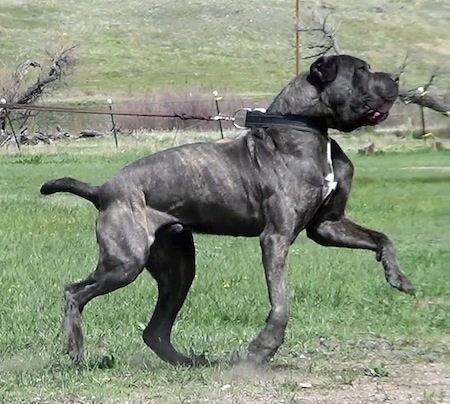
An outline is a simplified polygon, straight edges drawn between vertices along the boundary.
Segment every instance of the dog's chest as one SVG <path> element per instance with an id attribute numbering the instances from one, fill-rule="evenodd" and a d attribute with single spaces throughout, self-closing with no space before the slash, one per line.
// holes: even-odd
<path id="1" fill-rule="evenodd" d="M 318 202 L 323 202 L 336 190 L 338 183 L 335 173 L 332 157 L 331 146 L 331 140 L 327 138 L 326 143 L 310 145 L 306 144 L 301 144 L 298 148 L 299 153 L 291 153 L 289 158 L 283 160 L 286 164 L 279 172 L 279 178 L 288 190 L 293 187 L 292 191 L 298 195 L 304 194 L 307 189 L 311 187 L 316 189 L 319 188 Z"/>

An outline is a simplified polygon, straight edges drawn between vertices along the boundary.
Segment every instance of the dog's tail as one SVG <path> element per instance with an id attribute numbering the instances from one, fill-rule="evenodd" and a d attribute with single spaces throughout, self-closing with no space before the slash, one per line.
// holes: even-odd
<path id="1" fill-rule="evenodd" d="M 88 200 L 94 204 L 97 209 L 99 208 L 99 186 L 83 182 L 69 177 L 68 177 L 47 181 L 40 189 L 40 194 L 47 195 L 59 192 L 68 192 L 76 195 Z"/>

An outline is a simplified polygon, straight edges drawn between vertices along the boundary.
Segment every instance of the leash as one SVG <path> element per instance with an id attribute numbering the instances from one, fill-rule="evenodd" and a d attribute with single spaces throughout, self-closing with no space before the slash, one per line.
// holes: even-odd
<path id="1" fill-rule="evenodd" d="M 28 104 L 22 104 L 6 103 L 0 102 L 0 112 L 2 109 L 19 110 L 42 111 L 51 112 L 70 113 L 81 114 L 104 115 L 130 116 L 141 117 L 175 118 L 186 120 L 190 119 L 203 120 L 216 120 L 215 117 L 210 117 L 202 115 L 192 115 L 184 113 L 164 114 L 154 114 L 138 113 L 114 111 L 114 112 L 102 110 L 86 109 L 68 107 L 48 106 Z M 228 117 L 223 117 L 225 121 Z"/>
<path id="2" fill-rule="evenodd" d="M 264 109 L 257 109 L 243 108 L 238 110 L 231 116 L 227 116 L 219 114 L 211 116 L 186 114 L 188 113 L 159 114 L 112 111 L 55 106 L 51 106 L 28 104 L 7 103 L 2 99 L 0 106 L 0 110 L 21 110 L 66 113 L 102 115 L 128 116 L 141 117 L 168 118 L 174 118 L 184 120 L 225 121 L 231 122 L 236 128 L 242 130 L 257 127 L 290 127 L 307 131 L 314 131 L 318 130 L 322 133 L 324 128 L 318 126 L 314 120 L 306 117 L 301 117 L 293 115 L 287 115 L 267 114 Z"/>

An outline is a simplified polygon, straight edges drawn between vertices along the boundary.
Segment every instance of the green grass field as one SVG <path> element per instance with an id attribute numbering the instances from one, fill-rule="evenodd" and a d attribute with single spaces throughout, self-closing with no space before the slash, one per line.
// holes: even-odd
<path id="1" fill-rule="evenodd" d="M 401 265 L 417 287 L 417 297 L 404 296 L 387 285 L 380 266 L 372 253 L 319 247 L 301 235 L 291 249 L 289 269 L 291 317 L 284 345 L 271 363 L 259 369 L 228 365 L 231 358 L 252 339 L 263 325 L 269 310 L 257 239 L 196 236 L 198 271 L 192 290 L 175 326 L 174 343 L 184 351 L 204 355 L 216 364 L 210 367 L 188 369 L 172 367 L 160 361 L 142 342 L 141 333 L 151 315 L 156 295 L 155 282 L 144 272 L 132 286 L 91 302 L 83 314 L 86 349 L 85 361 L 77 368 L 62 354 L 62 291 L 64 284 L 84 278 L 94 269 L 97 257 L 94 229 L 95 211 L 90 204 L 74 196 L 64 195 L 41 197 L 38 192 L 40 185 L 51 178 L 67 175 L 98 183 L 117 172 L 123 165 L 152 150 L 175 143 L 124 143 L 119 154 L 90 140 L 59 145 L 59 149 L 35 148 L 18 155 L 11 152 L 0 155 L 0 232 L 3 249 L 0 257 L 0 403 L 58 402 L 62 403 L 143 402 L 303 402 L 382 402 L 369 400 L 369 393 L 377 386 L 384 387 L 385 396 L 397 403 L 412 396 L 412 402 L 434 403 L 450 401 L 448 370 L 450 364 L 449 233 L 450 168 L 448 151 L 437 153 L 421 147 L 410 152 L 392 151 L 366 157 L 351 155 L 357 169 L 348 215 L 360 223 L 387 233 L 396 244 Z"/>

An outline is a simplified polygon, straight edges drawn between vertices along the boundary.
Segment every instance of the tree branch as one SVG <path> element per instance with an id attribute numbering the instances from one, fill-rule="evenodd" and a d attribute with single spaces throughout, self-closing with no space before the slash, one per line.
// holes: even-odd
<path id="1" fill-rule="evenodd" d="M 47 69 L 46 73 L 42 74 L 43 69 L 40 63 L 36 61 L 32 61 L 28 59 L 18 64 L 8 83 L 2 86 L 3 94 L 0 98 L 4 98 L 8 103 L 25 104 L 33 104 L 40 98 L 55 89 L 63 83 L 62 79 L 75 64 L 77 60 L 73 53 L 77 46 L 67 46 L 61 48 L 58 52 L 54 53 L 46 52 L 49 57 L 50 66 Z M 13 111 L 9 114 L 11 121 L 18 121 L 21 129 L 31 115 L 31 111 L 18 111 Z M 0 128 L 5 129 L 6 120 L 5 111 L 0 109 Z M 31 79 L 29 76 L 30 68 L 38 70 L 37 78 L 30 84 Z"/>
<path id="2" fill-rule="evenodd" d="M 412 103 L 428 108 L 441 113 L 446 116 L 450 118 L 450 94 L 442 95 L 430 94 L 429 88 L 432 86 L 433 82 L 438 75 L 437 69 L 435 70 L 430 77 L 427 83 L 414 89 L 406 90 L 401 90 L 399 94 L 399 99 L 406 105 Z"/>
<path id="3" fill-rule="evenodd" d="M 51 59 L 51 65 L 47 73 L 43 78 L 39 77 L 35 83 L 27 88 L 17 99 L 15 103 L 22 104 L 30 104 L 34 102 L 43 95 L 45 91 L 50 91 L 51 89 L 49 85 L 57 81 L 60 81 L 65 74 L 67 69 L 72 68 L 76 60 L 72 54 L 76 46 L 72 46 L 67 48 L 63 48 L 57 53 L 53 55 L 47 52 Z"/>
<path id="4" fill-rule="evenodd" d="M 310 59 L 325 55 L 332 50 L 334 54 L 342 54 L 341 50 L 337 42 L 337 32 L 339 28 L 338 24 L 329 23 L 328 20 L 331 14 L 330 12 L 324 17 L 322 17 L 315 12 L 314 18 L 315 26 L 311 28 L 298 29 L 299 31 L 310 34 L 317 37 L 318 33 L 321 36 L 318 41 L 306 46 L 306 48 L 312 50 L 313 53 L 304 57 L 304 59 Z"/>

